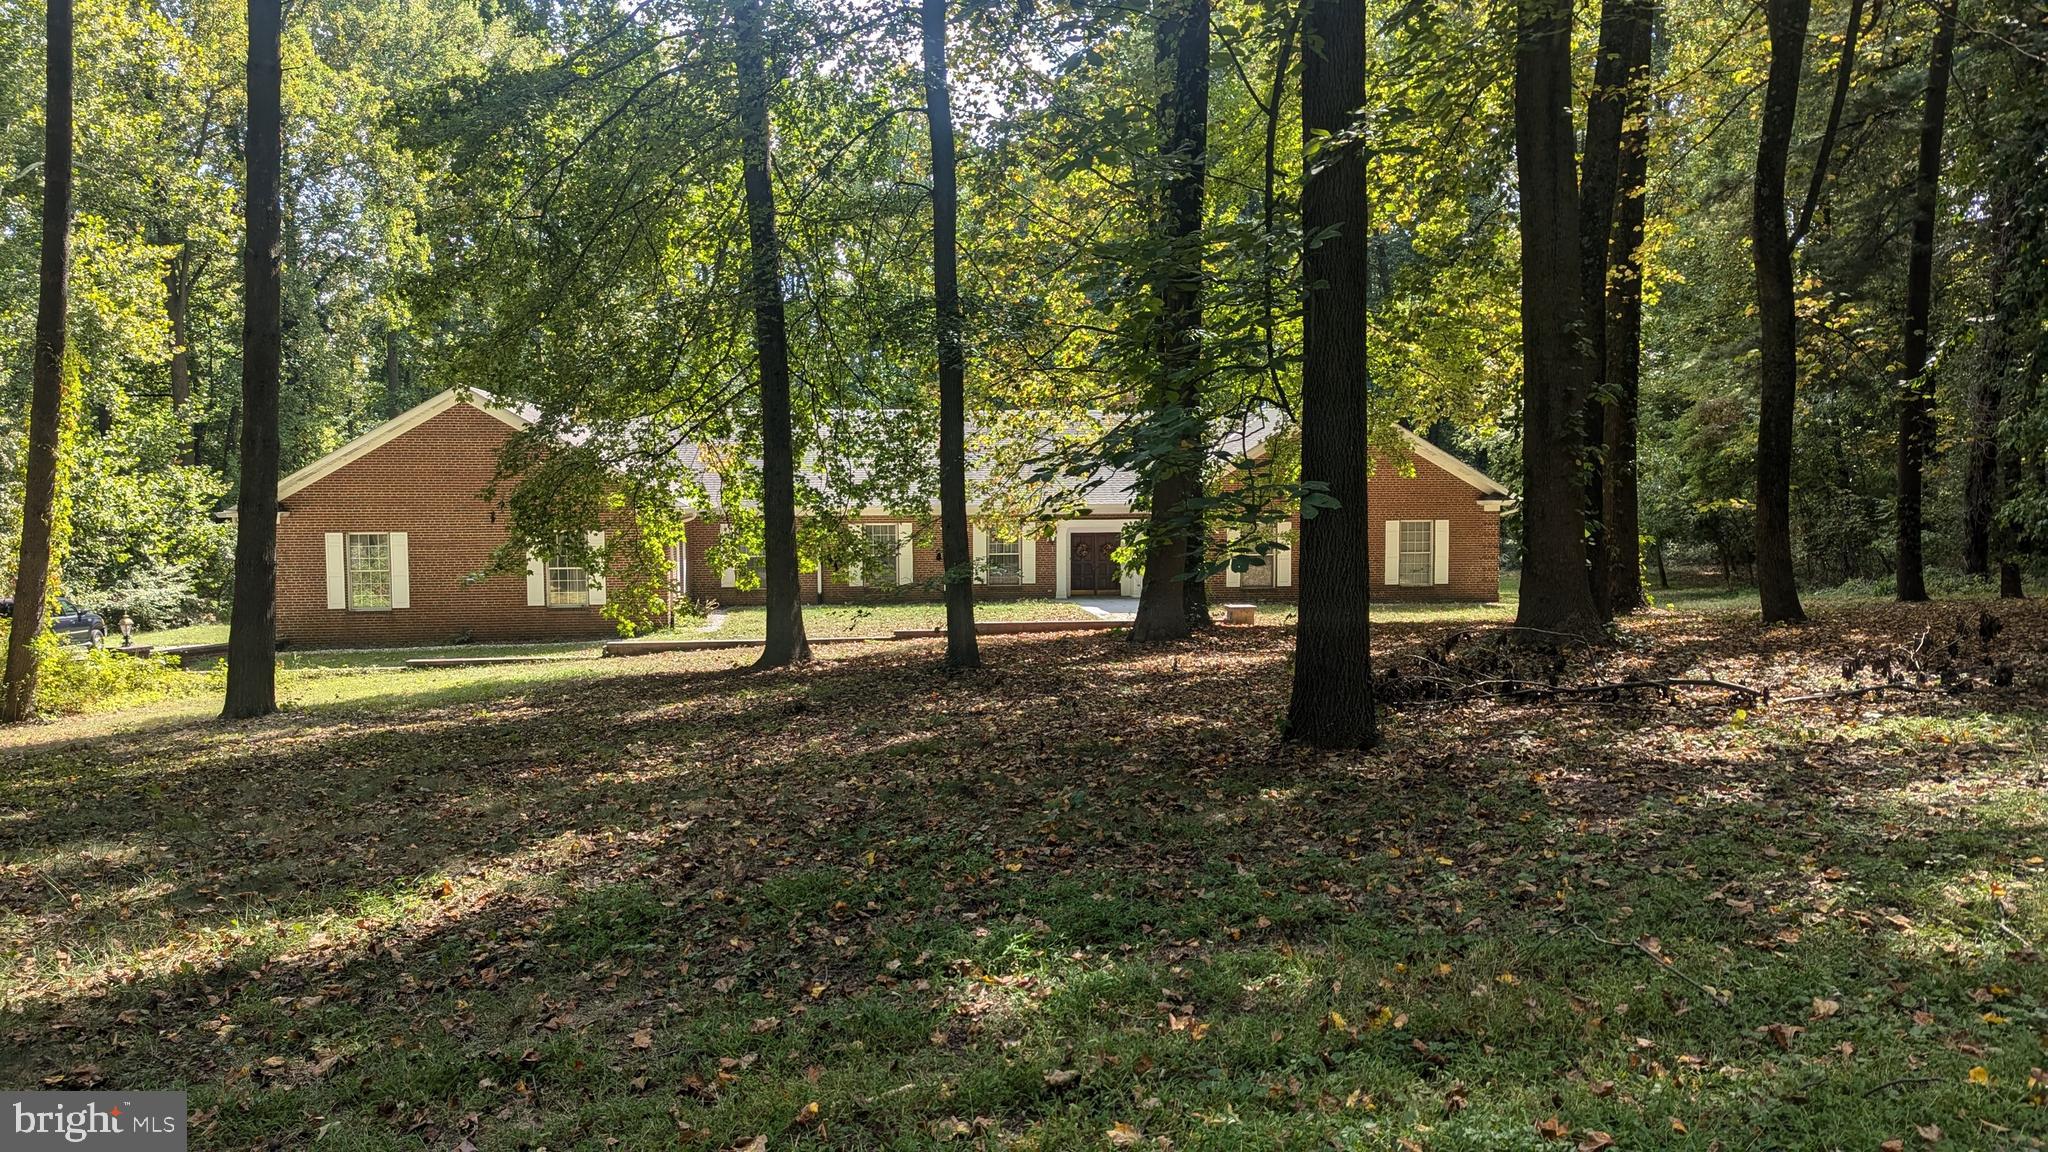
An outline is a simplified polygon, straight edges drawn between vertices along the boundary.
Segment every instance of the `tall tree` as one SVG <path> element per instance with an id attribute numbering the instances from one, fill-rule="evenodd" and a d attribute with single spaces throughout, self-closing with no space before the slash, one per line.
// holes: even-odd
<path id="1" fill-rule="evenodd" d="M 1359 114 L 1364 101 L 1365 6 L 1363 0 L 1319 0 L 1309 6 L 1303 25 L 1302 124 L 1306 148 L 1301 208 L 1304 241 L 1300 477 L 1305 490 L 1299 556 L 1298 621 L 1287 736 L 1321 748 L 1361 748 L 1377 743 L 1370 660 L 1369 563 L 1372 536 L 1367 499 L 1369 382 L 1362 378 L 1368 329 L 1370 228 L 1366 154 Z"/>
<path id="2" fill-rule="evenodd" d="M 921 16 L 925 95 L 932 170 L 933 230 L 933 271 L 939 391 L 939 482 L 941 513 L 941 550 L 946 559 L 947 667 L 960 669 L 980 666 L 973 605 L 973 572 L 960 559 L 971 556 L 965 474 L 965 423 L 963 323 L 958 284 L 957 253 L 958 201 L 956 152 L 948 77 L 946 0 L 921 0 Z"/>
<path id="3" fill-rule="evenodd" d="M 282 160 L 281 48 L 282 0 L 248 0 L 246 185 L 240 482 L 237 505 L 237 533 L 224 718 L 255 717 L 275 712 L 276 587 L 276 536 L 280 443 L 278 425 L 282 338 L 282 245 L 280 183 Z"/>
<path id="4" fill-rule="evenodd" d="M 1794 129 L 1811 0 L 1764 0 L 1769 42 L 1769 62 L 1753 189 L 1751 223 L 1757 306 L 1760 320 L 1759 412 L 1756 475 L 1756 569 L 1764 623 L 1803 622 L 1793 566 L 1790 497 L 1793 431 L 1798 371 L 1791 242 L 1787 232 L 1785 184 L 1788 155 Z"/>
<path id="5" fill-rule="evenodd" d="M 1804 199 L 1793 226 L 1791 244 L 1796 249 L 1808 234 L 1825 190 L 1831 159 L 1852 84 L 1865 0 L 1851 0 L 1837 67 L 1832 98 Z"/>
<path id="6" fill-rule="evenodd" d="M 2001 458 L 1999 436 L 2006 379 L 2020 358 L 2020 335 L 2010 321 L 2006 282 L 2014 261 L 2016 190 L 2000 187 L 1987 204 L 1992 255 L 1987 274 L 1987 294 L 1993 305 L 1986 338 L 1986 366 L 1972 385 L 1967 408 L 1969 424 L 1965 453 L 1962 518 L 1962 568 L 1966 574 L 1988 579 L 1990 573 L 1993 531 L 2001 495 Z"/>
<path id="7" fill-rule="evenodd" d="M 768 74 L 761 0 L 738 0 L 733 9 L 737 53 L 742 169 L 749 241 L 749 282 L 754 326 L 762 441 L 762 508 L 765 562 L 766 637 L 756 668 L 778 667 L 810 660 L 798 589 L 799 565 L 795 528 L 795 462 L 792 433 L 791 381 L 780 244 L 772 179 L 772 136 L 769 107 L 771 85 Z"/>
<path id="8" fill-rule="evenodd" d="M 1517 627 L 1548 633 L 1591 637 L 1601 628 L 1588 577 L 1584 486 L 1582 480 L 1583 409 L 1589 393 L 1584 331 L 1581 226 L 1572 116 L 1571 0 L 1517 0 L 1514 77 L 1514 114 L 1521 229 L 1521 267 L 1524 562 Z"/>
<path id="9" fill-rule="evenodd" d="M 1167 0 L 1155 32 L 1155 62 L 1167 81 L 1160 102 L 1161 156 L 1164 174 L 1159 259 L 1153 280 L 1159 308 L 1155 339 L 1158 377 L 1149 399 L 1159 436 L 1173 446 L 1159 456 L 1152 477 L 1143 588 L 1130 638 L 1136 643 L 1180 638 L 1209 623 L 1205 576 L 1206 525 L 1196 505 L 1202 496 L 1206 423 L 1202 414 L 1203 228 L 1206 192 L 1209 88 L 1209 1 Z"/>
<path id="10" fill-rule="evenodd" d="M 1604 409 L 1607 399 L 1605 383 L 1608 339 L 1606 297 L 1622 165 L 1621 151 L 1627 96 L 1628 55 L 1637 0 L 1602 0 L 1592 88 L 1589 93 L 1578 188 L 1581 309 L 1587 389 L 1583 421 L 1587 558 L 1591 597 L 1596 614 L 1603 619 L 1611 618 L 1604 523 Z"/>
<path id="11" fill-rule="evenodd" d="M 0 722 L 25 721 L 33 712 L 39 653 L 35 643 L 43 629 L 56 525 L 60 443 L 63 427 L 70 263 L 73 165 L 73 8 L 71 0 L 46 0 L 44 173 L 38 285 L 22 528 L 6 660 L 4 692 L 0 692 Z"/>
<path id="12" fill-rule="evenodd" d="M 1903 377 L 1900 384 L 1895 502 L 1897 597 L 1902 603 L 1927 600 L 1922 542 L 1924 466 L 1933 435 L 1934 399 L 1928 372 L 1932 315 L 1934 236 L 1939 203 L 1943 145 L 1956 30 L 1958 0 L 1936 0 L 1936 23 L 1922 112 L 1913 205 L 1911 245 L 1907 281 Z"/>
<path id="13" fill-rule="evenodd" d="M 1641 250 L 1644 241 L 1649 147 L 1650 67 L 1656 4 L 1650 0 L 1631 5 L 1635 13 L 1626 47 L 1624 121 L 1619 148 L 1618 195 L 1602 303 L 1605 312 L 1602 427 L 1601 514 L 1604 560 L 1604 606 L 1609 614 L 1627 614 L 1645 606 L 1641 577 L 1639 485 L 1637 439 L 1640 389 L 1643 273 Z"/>

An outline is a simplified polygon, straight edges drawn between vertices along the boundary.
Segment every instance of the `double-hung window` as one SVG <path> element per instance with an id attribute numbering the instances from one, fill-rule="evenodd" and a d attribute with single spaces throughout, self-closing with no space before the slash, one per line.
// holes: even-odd
<path id="1" fill-rule="evenodd" d="M 853 586 L 876 584 L 887 586 L 896 583 L 899 570 L 898 558 L 905 544 L 896 523 L 862 523 L 855 526 L 860 537 L 862 559 L 848 569 L 848 583 Z"/>
<path id="2" fill-rule="evenodd" d="M 345 545 L 346 563 L 345 575 L 347 608 L 352 611 L 389 611 L 393 606 L 392 553 L 390 535 L 386 533 L 347 533 Z"/>
<path id="3" fill-rule="evenodd" d="M 1434 526 L 1432 521 L 1403 521 L 1399 527 L 1398 584 L 1402 586 L 1431 586 L 1434 581 Z"/>
<path id="4" fill-rule="evenodd" d="M 1002 540 L 990 535 L 987 539 L 985 552 L 983 580 L 987 585 L 1016 586 L 1022 583 L 1022 549 L 1025 545 L 1021 537 L 1009 540 Z"/>
<path id="5" fill-rule="evenodd" d="M 549 560 L 546 570 L 546 606 L 552 608 L 577 608 L 590 606 L 588 573 L 583 567 L 563 564 L 556 560 Z"/>

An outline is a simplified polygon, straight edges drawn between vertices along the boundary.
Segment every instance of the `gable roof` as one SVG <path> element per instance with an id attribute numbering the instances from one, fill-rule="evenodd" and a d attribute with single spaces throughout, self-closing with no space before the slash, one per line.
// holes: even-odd
<path id="1" fill-rule="evenodd" d="M 1432 443 L 1404 426 L 1397 425 L 1411 454 L 1436 466 L 1474 489 L 1482 500 L 1512 500 L 1512 494 L 1502 485 L 1454 455 Z"/>
<path id="2" fill-rule="evenodd" d="M 514 430 L 524 430 L 532 425 L 532 419 L 502 405 L 493 398 L 465 389 L 451 389 L 442 392 L 366 432 L 280 481 L 277 495 L 280 501 L 365 456 L 460 404 L 466 404 L 498 419 Z"/>
<path id="3" fill-rule="evenodd" d="M 474 389 L 448 389 L 366 432 L 280 481 L 277 499 L 281 501 L 461 404 L 467 405 L 493 417 L 518 432 L 537 425 L 540 412 L 529 405 L 510 403 Z M 1396 425 L 1409 452 L 1472 488 L 1480 501 L 1510 501 L 1514 497 L 1505 486 L 1404 426 Z M 1248 456 L 1263 452 L 1267 439 L 1281 428 L 1277 414 L 1262 410 L 1221 431 L 1220 438 L 1235 455 Z M 1098 476 L 1091 490 L 1091 503 L 1129 502 L 1137 492 L 1137 477 L 1121 469 Z M 678 449 L 678 460 L 692 470 L 705 473 L 697 445 L 685 444 Z M 970 481 L 988 479 L 988 463 L 970 460 Z M 716 492 L 717 476 L 705 475 L 704 479 Z"/>

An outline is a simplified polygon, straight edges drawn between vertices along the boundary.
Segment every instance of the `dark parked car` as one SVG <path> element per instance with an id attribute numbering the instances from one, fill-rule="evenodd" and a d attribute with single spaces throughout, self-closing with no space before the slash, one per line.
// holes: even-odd
<path id="1" fill-rule="evenodd" d="M 79 643 L 96 646 L 104 640 L 106 633 L 106 623 L 99 614 L 82 608 L 60 595 L 56 606 L 57 611 L 52 621 L 53 631 L 66 642 Z M 14 604 L 12 597 L 0 598 L 0 617 L 11 618 Z"/>

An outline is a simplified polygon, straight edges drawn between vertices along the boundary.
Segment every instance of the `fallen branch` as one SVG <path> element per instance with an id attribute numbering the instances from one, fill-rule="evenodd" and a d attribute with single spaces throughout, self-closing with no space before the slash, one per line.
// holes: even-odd
<path id="1" fill-rule="evenodd" d="M 1912 1084 L 1931 1083 L 1939 1082 L 1941 1078 L 1928 1076 L 1913 1076 L 1897 1078 L 1881 1084 L 1863 1093 L 1864 1098 L 1868 1098 L 1888 1089 Z"/>
<path id="2" fill-rule="evenodd" d="M 1677 967 L 1673 960 L 1643 943 L 1641 939 L 1625 941 L 1610 939 L 1601 936 L 1585 923 L 1574 919 L 1572 924 L 1598 943 L 1612 947 L 1635 949 L 1655 961 L 1661 970 L 1669 972 L 1697 989 L 1718 1007 L 1727 1008 L 1732 1001 L 1732 995 L 1724 990 L 1714 988 L 1692 977 Z"/>
<path id="3" fill-rule="evenodd" d="M 1456 691 L 1442 698 L 1413 701 L 1421 704 L 1446 705 L 1492 699 L 1503 700 L 1578 699 L 1625 691 L 1656 691 L 1665 693 L 1682 688 L 1696 688 L 1723 691 L 1754 701 L 1768 702 L 1770 691 L 1714 678 L 1671 678 L 1667 679 L 1637 679 L 1576 685 L 1547 685 L 1518 680 L 1480 681 L 1467 684 L 1465 688 L 1478 688 L 1496 684 L 1509 685 L 1494 691 Z M 1435 683 L 1450 683 L 1438 677 L 1410 676 L 1409 678 Z"/>

